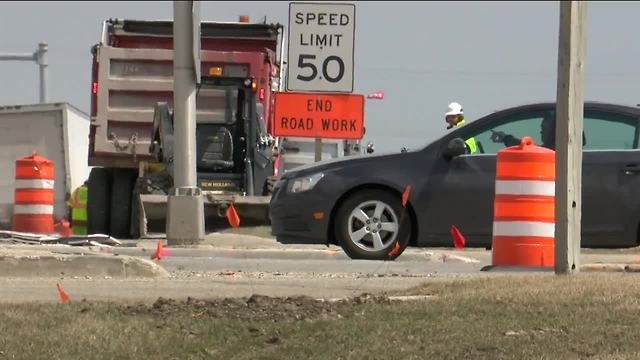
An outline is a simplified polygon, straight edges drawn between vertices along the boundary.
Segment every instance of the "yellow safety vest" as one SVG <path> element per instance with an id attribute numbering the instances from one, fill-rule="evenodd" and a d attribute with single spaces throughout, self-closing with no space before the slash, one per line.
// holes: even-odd
<path id="1" fill-rule="evenodd" d="M 72 210 L 71 216 L 72 230 L 74 235 L 87 235 L 87 200 L 88 188 L 84 185 L 83 185 L 74 190 L 68 203 Z"/>
<path id="2" fill-rule="evenodd" d="M 477 152 L 477 146 L 474 138 L 472 137 L 468 139 L 465 142 L 469 148 L 471 154 L 472 154 Z M 454 125 L 454 128 L 464 125 L 465 121 L 463 120 Z"/>

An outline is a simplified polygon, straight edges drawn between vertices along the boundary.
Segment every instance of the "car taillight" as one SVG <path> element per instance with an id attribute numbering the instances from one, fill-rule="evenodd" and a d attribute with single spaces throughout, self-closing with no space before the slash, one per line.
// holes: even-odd
<path id="1" fill-rule="evenodd" d="M 264 88 L 260 88 L 259 95 L 259 100 L 264 100 L 265 96 L 265 90 Z"/>
<path id="2" fill-rule="evenodd" d="M 97 94 L 98 88 L 98 84 L 97 82 L 93 82 L 92 85 L 92 94 Z"/>

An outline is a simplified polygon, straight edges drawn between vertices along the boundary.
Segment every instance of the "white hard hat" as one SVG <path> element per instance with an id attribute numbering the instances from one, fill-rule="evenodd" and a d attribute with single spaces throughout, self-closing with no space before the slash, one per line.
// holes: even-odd
<path id="1" fill-rule="evenodd" d="M 463 114 L 463 110 L 462 106 L 458 103 L 457 102 L 453 102 L 448 105 L 448 110 L 445 114 L 445 116 L 452 115 L 461 115 Z"/>

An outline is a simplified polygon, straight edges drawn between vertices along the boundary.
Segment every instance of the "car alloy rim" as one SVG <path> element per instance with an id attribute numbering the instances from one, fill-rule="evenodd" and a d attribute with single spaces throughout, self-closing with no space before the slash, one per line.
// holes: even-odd
<path id="1" fill-rule="evenodd" d="M 393 209 L 385 203 L 380 201 L 367 201 L 355 207 L 348 219 L 347 228 L 350 240 L 357 246 L 366 251 L 379 251 L 386 248 L 395 241 L 398 233 L 398 219 Z"/>

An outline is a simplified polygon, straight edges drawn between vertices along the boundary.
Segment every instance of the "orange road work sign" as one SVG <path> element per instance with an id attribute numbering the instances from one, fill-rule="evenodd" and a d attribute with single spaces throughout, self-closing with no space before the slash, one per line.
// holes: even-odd
<path id="1" fill-rule="evenodd" d="M 280 137 L 298 137 L 344 139 L 362 139 L 364 132 L 364 96 L 349 94 L 322 94 L 291 92 L 277 92 L 275 96 L 275 118 L 274 135 Z"/>

